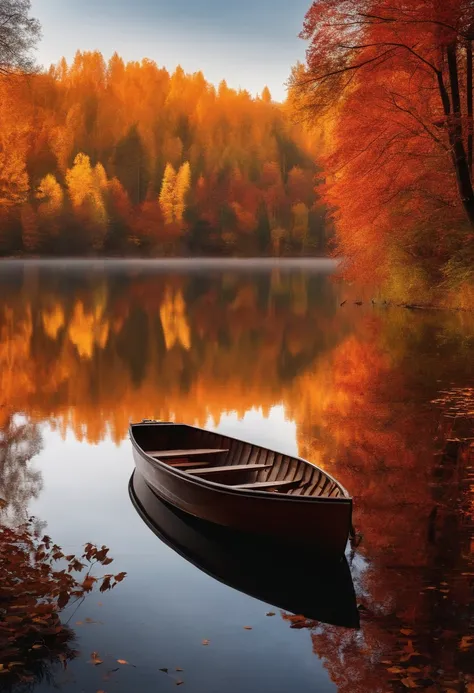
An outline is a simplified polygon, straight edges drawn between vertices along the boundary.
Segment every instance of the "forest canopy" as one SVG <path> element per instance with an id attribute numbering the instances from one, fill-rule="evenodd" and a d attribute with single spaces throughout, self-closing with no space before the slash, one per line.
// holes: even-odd
<path id="1" fill-rule="evenodd" d="M 473 75 L 474 3 L 470 0 L 427 0 L 420 2 L 393 0 L 315 0 L 306 16 L 302 36 L 308 43 L 306 65 L 294 68 L 290 100 L 297 115 L 326 130 L 326 150 L 322 163 L 326 172 L 325 200 L 334 211 L 338 253 L 345 258 L 346 277 L 381 284 L 394 295 L 423 296 L 433 288 L 469 287 L 473 280 L 474 191 L 473 186 Z"/>
<path id="2" fill-rule="evenodd" d="M 222 82 L 217 88 L 206 81 L 202 73 L 186 74 L 179 66 L 172 75 L 150 60 L 126 63 L 116 53 L 107 63 L 99 52 L 77 53 L 71 65 L 64 60 L 47 71 L 25 76 L 18 71 L 0 78 L 0 254 L 138 254 L 175 255 L 216 254 L 239 255 L 321 254 L 325 248 L 324 207 L 315 193 L 317 138 L 301 125 L 294 125 L 287 105 L 274 102 L 267 87 L 255 99 L 246 90 L 235 91 Z"/>

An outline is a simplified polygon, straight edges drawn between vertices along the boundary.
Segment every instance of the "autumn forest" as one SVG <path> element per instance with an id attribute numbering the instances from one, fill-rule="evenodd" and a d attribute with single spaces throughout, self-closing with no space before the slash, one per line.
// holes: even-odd
<path id="1" fill-rule="evenodd" d="M 24 77 L 17 75 L 0 78 L 0 152 L 0 254 L 126 254 L 187 255 L 212 254 L 239 255 L 322 254 L 325 248 L 324 208 L 314 190 L 316 138 L 303 128 L 292 123 L 287 107 L 273 102 L 267 87 L 257 99 L 244 90 L 234 91 L 223 82 L 216 89 L 199 73 L 187 75 L 179 67 L 172 75 L 149 60 L 126 64 L 116 53 L 107 63 L 99 52 L 78 53 L 70 66 L 63 60 L 49 71 Z"/>

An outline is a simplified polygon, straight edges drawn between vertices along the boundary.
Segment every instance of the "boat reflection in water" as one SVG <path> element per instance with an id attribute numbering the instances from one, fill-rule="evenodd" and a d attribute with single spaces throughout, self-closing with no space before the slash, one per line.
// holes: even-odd
<path id="1" fill-rule="evenodd" d="M 354 588 L 348 564 L 345 558 L 337 563 L 326 563 L 311 550 L 285 543 L 270 542 L 195 518 L 172 507 L 157 497 L 139 472 L 135 471 L 130 479 L 129 488 L 131 500 L 142 519 L 159 538 L 185 559 L 213 578 L 239 591 L 285 611 L 324 623 L 351 628 L 359 628 L 359 617 Z"/>

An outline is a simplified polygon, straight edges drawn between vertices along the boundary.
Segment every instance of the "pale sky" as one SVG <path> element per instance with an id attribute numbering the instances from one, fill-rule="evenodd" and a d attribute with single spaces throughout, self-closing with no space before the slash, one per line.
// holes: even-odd
<path id="1" fill-rule="evenodd" d="M 65 56 L 69 63 L 77 50 L 100 50 L 107 59 L 116 51 L 126 60 L 139 60 L 147 56 L 171 71 L 180 63 L 186 72 L 202 71 L 207 79 L 216 84 L 223 78 L 233 88 L 245 88 L 255 95 L 268 85 L 274 99 L 280 100 L 285 97 L 285 83 L 290 73 L 291 66 L 304 59 L 305 42 L 298 38 L 306 12 L 311 4 L 311 0 L 133 0 L 32 0 L 33 15 L 41 21 L 44 35 L 37 52 L 38 62 L 46 67 Z"/>

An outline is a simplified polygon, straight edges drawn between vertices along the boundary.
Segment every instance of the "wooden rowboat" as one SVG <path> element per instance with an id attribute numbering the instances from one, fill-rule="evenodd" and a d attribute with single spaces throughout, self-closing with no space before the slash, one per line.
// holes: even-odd
<path id="1" fill-rule="evenodd" d="M 279 538 L 310 545 L 329 556 L 340 558 L 344 553 L 352 523 L 352 500 L 341 484 L 323 470 L 300 458 L 282 454 L 250 443 L 188 425 L 146 421 L 129 426 L 136 467 L 157 495 L 180 510 L 207 521 L 254 534 Z"/>
<path id="2" fill-rule="evenodd" d="M 326 562 L 311 548 L 280 541 L 276 542 L 240 532 L 198 519 L 177 509 L 158 498 L 139 472 L 135 470 L 129 482 L 130 497 L 135 508 L 142 519 L 157 537 L 194 566 L 214 579 L 232 588 L 286 612 L 301 615 L 310 620 L 348 628 L 358 628 L 360 622 L 353 582 L 347 560 Z"/>

